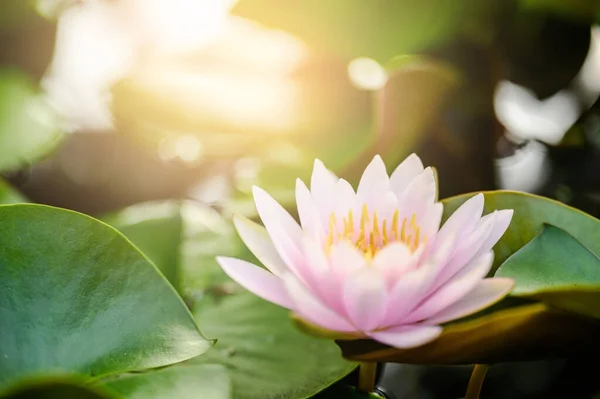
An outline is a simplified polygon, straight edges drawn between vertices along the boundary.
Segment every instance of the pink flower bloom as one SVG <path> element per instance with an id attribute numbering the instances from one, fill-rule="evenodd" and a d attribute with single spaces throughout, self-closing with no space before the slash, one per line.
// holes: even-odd
<path id="1" fill-rule="evenodd" d="M 381 157 L 376 156 L 364 172 L 356 192 L 348 182 L 335 176 L 319 161 L 315 161 L 310 191 L 301 180 L 297 180 L 296 196 L 300 225 L 270 196 L 259 187 L 254 188 L 255 203 L 265 228 L 244 218 L 235 218 L 235 225 L 243 241 L 268 270 L 238 259 L 219 257 L 218 261 L 223 269 L 231 278 L 256 295 L 293 311 L 301 318 L 322 328 L 360 337 L 368 337 L 394 347 L 408 348 L 422 345 L 437 338 L 442 330 L 440 324 L 469 315 L 500 300 L 512 289 L 513 281 L 505 278 L 485 278 L 493 263 L 492 248 L 505 232 L 512 217 L 513 210 L 501 210 L 482 217 L 484 198 L 480 193 L 467 201 L 440 227 L 444 204 L 437 201 L 436 182 L 431 168 L 424 168 L 419 157 L 412 154 L 389 177 Z"/>

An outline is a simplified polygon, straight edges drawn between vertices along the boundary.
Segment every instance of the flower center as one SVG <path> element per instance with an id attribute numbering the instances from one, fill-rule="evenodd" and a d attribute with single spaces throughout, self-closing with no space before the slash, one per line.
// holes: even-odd
<path id="1" fill-rule="evenodd" d="M 358 249 L 362 251 L 366 259 L 372 259 L 378 251 L 390 242 L 399 241 L 403 243 L 413 252 L 421 243 L 425 242 L 425 236 L 421 236 L 421 228 L 417 225 L 416 214 L 413 213 L 410 218 L 404 218 L 400 223 L 399 216 L 399 211 L 395 210 L 391 219 L 391 222 L 386 219 L 380 221 L 376 210 L 371 214 L 368 209 L 366 204 L 364 204 L 361 211 L 360 220 L 356 224 L 352 209 L 340 221 L 336 216 L 335 212 L 331 212 L 329 220 L 329 232 L 325 246 L 326 252 L 329 253 L 330 249 L 333 244 L 343 240 L 349 241 Z"/>

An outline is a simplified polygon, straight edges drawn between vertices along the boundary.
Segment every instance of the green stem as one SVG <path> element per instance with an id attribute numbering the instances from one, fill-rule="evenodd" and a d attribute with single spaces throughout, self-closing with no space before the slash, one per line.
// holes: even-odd
<path id="1" fill-rule="evenodd" d="M 479 399 L 484 379 L 488 371 L 490 366 L 485 364 L 476 364 L 471 375 L 468 385 L 466 394 L 464 399 Z"/>
<path id="2" fill-rule="evenodd" d="M 361 362 L 359 368 L 359 374 L 358 389 L 365 393 L 372 393 L 375 388 L 375 383 L 377 368 L 377 363 L 369 362 Z"/>

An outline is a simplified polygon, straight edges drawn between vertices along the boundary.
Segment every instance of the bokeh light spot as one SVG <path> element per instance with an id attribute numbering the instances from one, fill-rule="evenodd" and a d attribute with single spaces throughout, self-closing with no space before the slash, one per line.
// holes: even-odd
<path id="1" fill-rule="evenodd" d="M 384 87 L 388 79 L 388 75 L 385 69 L 376 61 L 370 58 L 360 57 L 362 58 L 357 58 L 350 62 L 348 66 L 348 72 L 349 78 L 352 84 L 359 89 L 376 91 Z"/>

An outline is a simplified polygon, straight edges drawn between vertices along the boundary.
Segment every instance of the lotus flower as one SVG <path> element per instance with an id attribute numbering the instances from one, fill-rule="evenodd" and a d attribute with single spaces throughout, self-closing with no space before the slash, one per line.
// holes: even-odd
<path id="1" fill-rule="evenodd" d="M 359 338 L 369 338 L 397 348 L 417 347 L 433 340 L 442 332 L 441 324 L 472 314 L 502 299 L 512 289 L 513 281 L 505 278 L 485 278 L 493 263 L 493 247 L 505 232 L 512 217 L 513 210 L 499 210 L 482 217 L 484 197 L 479 193 L 468 200 L 440 227 L 444 204 L 437 202 L 437 186 L 433 170 L 424 167 L 419 157 L 413 154 L 403 161 L 389 177 L 381 157 L 376 156 L 363 173 L 357 191 L 345 180 L 338 178 L 319 161 L 315 161 L 310 190 L 299 178 L 296 185 L 296 198 L 300 224 L 266 192 L 255 186 L 253 192 L 256 206 L 265 228 L 244 218 L 234 218 L 236 229 L 245 243 L 265 268 L 238 259 L 221 257 L 217 259 L 225 273 L 238 283 L 256 295 L 291 310 L 302 320 L 324 329 Z"/>

